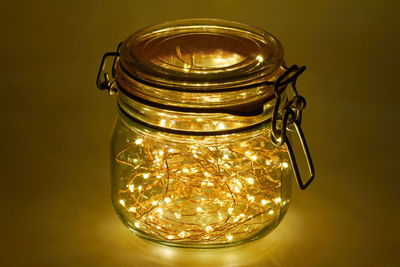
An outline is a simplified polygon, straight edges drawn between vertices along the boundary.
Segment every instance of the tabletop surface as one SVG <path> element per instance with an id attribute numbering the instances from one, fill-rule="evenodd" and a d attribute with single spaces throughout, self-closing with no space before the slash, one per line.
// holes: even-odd
<path id="1" fill-rule="evenodd" d="M 398 266 L 399 238 L 399 143 L 397 138 L 399 130 L 399 87 L 398 82 L 399 42 L 398 1 L 329 0 L 325 1 L 244 1 L 212 0 L 196 1 L 54 1 L 15 1 L 2 4 L 1 80 L 0 103 L 2 119 L 0 135 L 1 149 L 1 201 L 3 213 L 0 222 L 0 266 L 296 266 Z M 96 89 L 95 80 L 101 57 L 133 32 L 143 27 L 170 19 L 192 17 L 217 17 L 246 22 L 269 31 L 282 42 L 288 64 L 306 65 L 308 69 L 298 80 L 298 90 L 308 99 L 302 125 L 310 147 L 316 170 L 316 181 L 304 192 L 295 187 L 292 204 L 287 215 L 275 231 L 263 239 L 244 245 L 230 248 L 207 250 L 176 249 L 150 243 L 131 234 L 119 220 L 111 205 L 110 195 L 109 146 L 111 130 L 117 114 L 116 99 Z"/>

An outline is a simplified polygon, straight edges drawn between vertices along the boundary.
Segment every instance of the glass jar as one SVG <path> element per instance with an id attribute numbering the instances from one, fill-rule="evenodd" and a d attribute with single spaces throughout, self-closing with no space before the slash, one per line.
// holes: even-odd
<path id="1" fill-rule="evenodd" d="M 174 246 L 207 248 L 239 244 L 262 237 L 276 227 L 287 211 L 290 201 L 293 172 L 301 188 L 305 188 L 313 180 L 314 172 L 310 156 L 300 127 L 301 111 L 305 105 L 304 98 L 298 95 L 295 86 L 296 78 L 306 69 L 295 66 L 285 67 L 282 47 L 278 40 L 268 33 L 254 27 L 229 21 L 209 19 L 191 19 L 163 23 L 143 29 L 130 36 L 118 46 L 117 51 L 104 54 L 97 80 L 98 87 L 118 94 L 118 104 L 119 116 L 113 131 L 111 160 L 112 172 L 112 202 L 118 214 L 127 227 L 139 236 L 160 243 Z M 287 135 L 298 140 L 311 177 L 303 184 L 292 144 Z M 109 72 L 105 70 L 108 58 L 115 58 Z"/>

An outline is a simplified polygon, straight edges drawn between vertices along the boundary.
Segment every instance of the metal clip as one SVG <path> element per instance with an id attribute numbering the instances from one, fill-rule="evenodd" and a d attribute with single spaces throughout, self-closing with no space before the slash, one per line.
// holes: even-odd
<path id="1" fill-rule="evenodd" d="M 284 73 L 278 78 L 274 84 L 274 89 L 276 100 L 273 112 L 272 123 L 271 139 L 274 144 L 279 146 L 286 144 L 291 162 L 293 167 L 296 180 L 301 190 L 305 190 L 314 178 L 315 174 L 313 164 L 306 140 L 300 127 L 302 116 L 302 112 L 306 105 L 306 102 L 304 98 L 298 94 L 296 87 L 296 82 L 299 75 L 303 73 L 306 68 L 305 66 L 299 68 L 297 65 L 293 65 Z M 309 175 L 308 179 L 304 183 L 301 176 L 291 143 L 287 137 L 287 127 L 293 123 L 294 126 L 306 159 Z M 281 88 L 289 85 L 291 86 L 294 97 L 286 104 L 281 113 L 279 110 L 281 99 Z M 290 78 L 289 75 L 294 72 L 294 73 Z"/>
<path id="2" fill-rule="evenodd" d="M 104 71 L 106 64 L 106 63 L 108 57 L 113 57 L 114 59 L 111 71 L 112 78 L 115 78 L 115 73 L 116 65 L 120 55 L 119 51 L 122 44 L 122 41 L 118 46 L 116 51 L 114 52 L 109 52 L 105 53 L 102 59 L 99 69 L 96 82 L 97 87 L 102 90 L 107 90 L 111 96 L 112 95 L 118 92 L 117 91 L 117 90 L 114 85 L 115 85 L 115 80 L 111 81 L 109 73 Z"/>

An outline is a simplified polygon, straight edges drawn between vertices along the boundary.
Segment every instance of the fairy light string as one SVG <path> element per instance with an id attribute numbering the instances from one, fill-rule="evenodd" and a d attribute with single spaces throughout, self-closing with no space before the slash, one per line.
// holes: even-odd
<path id="1" fill-rule="evenodd" d="M 203 145 L 199 143 L 187 143 L 164 141 L 151 136 L 141 135 L 119 152 L 114 159 L 120 165 L 122 180 L 118 194 L 119 202 L 117 207 L 132 227 L 151 237 L 171 242 L 194 243 L 227 243 L 252 237 L 268 226 L 273 226 L 279 217 L 281 206 L 288 203 L 281 201 L 281 184 L 280 179 L 281 169 L 289 167 L 285 148 L 273 146 L 267 134 L 243 141 L 230 143 L 219 143 L 216 138 L 213 145 Z"/>

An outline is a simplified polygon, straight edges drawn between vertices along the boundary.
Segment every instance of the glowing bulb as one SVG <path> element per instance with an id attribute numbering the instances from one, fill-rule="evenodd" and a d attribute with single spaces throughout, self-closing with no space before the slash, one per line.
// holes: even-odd
<path id="1" fill-rule="evenodd" d="M 215 185 L 211 182 L 208 182 L 207 185 L 209 186 L 213 186 Z"/>
<path id="2" fill-rule="evenodd" d="M 250 158 L 254 161 L 257 159 L 257 156 L 254 155 Z"/>
<path id="3" fill-rule="evenodd" d="M 186 168 L 184 168 L 182 169 L 183 173 L 184 173 L 188 174 L 189 172 L 190 171 Z"/>
<path id="4" fill-rule="evenodd" d="M 136 208 L 135 207 L 131 207 L 130 206 L 129 211 L 134 212 L 136 212 Z"/>
<path id="5" fill-rule="evenodd" d="M 287 162 L 283 162 L 282 164 L 283 168 L 287 168 L 289 166 Z"/>
<path id="6" fill-rule="evenodd" d="M 254 196 L 247 195 L 247 199 L 252 202 L 254 202 L 255 199 Z"/>
<path id="7" fill-rule="evenodd" d="M 139 193 L 142 189 L 142 186 L 140 186 L 138 187 Z"/>
<path id="8" fill-rule="evenodd" d="M 152 201 L 152 205 L 157 205 L 157 202 L 156 201 Z"/>
<path id="9" fill-rule="evenodd" d="M 198 212 L 202 212 L 203 210 L 201 207 L 197 207 L 196 210 Z"/>
<path id="10" fill-rule="evenodd" d="M 270 160 L 266 160 L 266 165 L 269 165 L 267 166 L 271 165 L 271 161 Z"/>
<path id="11" fill-rule="evenodd" d="M 228 159 L 230 157 L 226 154 L 224 154 L 223 159 Z"/>
<path id="12" fill-rule="evenodd" d="M 135 143 L 138 145 L 142 144 L 143 140 L 144 139 L 138 138 L 140 139 L 136 139 Z"/>
<path id="13" fill-rule="evenodd" d="M 149 175 L 150 174 L 147 173 L 143 174 L 143 178 L 146 179 L 150 178 L 149 177 Z"/>
<path id="14" fill-rule="evenodd" d="M 173 239 L 175 237 L 171 235 L 168 235 L 167 238 L 169 239 Z"/>
<path id="15" fill-rule="evenodd" d="M 232 213 L 234 209 L 233 208 L 229 208 L 228 211 L 229 214 L 233 214 Z"/>
<path id="16" fill-rule="evenodd" d="M 182 231 L 178 234 L 179 237 L 184 238 L 185 237 L 185 233 L 186 232 Z"/>
<path id="17" fill-rule="evenodd" d="M 168 197 L 163 200 L 167 203 L 170 203 L 171 201 L 172 200 Z"/>
<path id="18" fill-rule="evenodd" d="M 276 198 L 275 197 L 274 202 L 277 204 L 281 203 L 281 198 Z"/>
<path id="19" fill-rule="evenodd" d="M 219 123 L 217 129 L 221 130 L 226 128 L 224 123 Z"/>
<path id="20" fill-rule="evenodd" d="M 123 206 L 125 206 L 125 201 L 121 199 L 120 201 L 119 199 L 119 203 Z"/>
<path id="21" fill-rule="evenodd" d="M 270 202 L 264 199 L 260 201 L 262 202 L 261 203 L 263 206 L 269 203 Z"/>
<path id="22" fill-rule="evenodd" d="M 247 180 L 249 184 L 254 184 L 254 179 L 252 178 L 248 178 Z"/>
<path id="23" fill-rule="evenodd" d="M 272 211 L 271 209 L 268 213 L 268 214 L 273 215 L 274 213 L 273 209 Z"/>
<path id="24" fill-rule="evenodd" d="M 235 186 L 234 189 L 235 192 L 238 193 L 240 192 L 240 190 L 238 186 Z"/>
<path id="25" fill-rule="evenodd" d="M 204 172 L 204 175 L 208 177 L 212 176 L 207 172 Z"/>
<path id="26" fill-rule="evenodd" d="M 205 228 L 206 232 L 210 232 L 214 229 L 210 226 L 208 226 Z"/>
<path id="27" fill-rule="evenodd" d="M 134 191 L 134 185 L 130 184 L 132 185 L 129 185 L 129 189 L 131 193 L 132 192 Z"/>
<path id="28" fill-rule="evenodd" d="M 231 235 L 227 235 L 226 237 L 230 242 L 233 238 L 233 236 Z"/>
<path id="29" fill-rule="evenodd" d="M 264 61 L 262 60 L 264 60 L 262 56 L 258 55 L 256 58 L 260 63 Z"/>
<path id="30" fill-rule="evenodd" d="M 156 226 L 157 229 L 161 229 L 161 227 L 160 226 Z"/>
<path id="31" fill-rule="evenodd" d="M 163 214 L 163 210 L 161 208 L 157 208 L 156 211 L 157 213 L 162 214 Z"/>
<path id="32" fill-rule="evenodd" d="M 241 183 L 238 181 L 240 180 L 234 179 L 234 182 L 238 185 L 236 186 L 242 187 Z"/>
<path id="33" fill-rule="evenodd" d="M 175 217 L 179 219 L 180 217 L 181 219 L 181 215 L 178 213 L 174 213 Z"/>
<path id="34" fill-rule="evenodd" d="M 135 222 L 134 224 L 136 228 L 139 228 L 140 225 L 139 222 Z"/>
<path id="35" fill-rule="evenodd" d="M 161 126 L 165 126 L 166 122 L 166 120 L 165 119 L 161 119 L 160 122 L 160 123 Z"/>
<path id="36" fill-rule="evenodd" d="M 160 179 L 162 176 L 163 175 L 157 175 L 156 178 Z"/>

